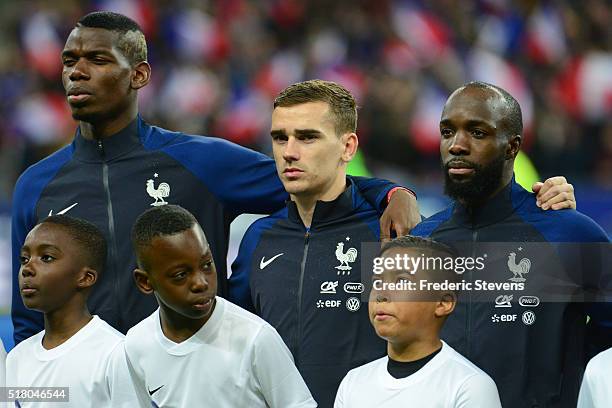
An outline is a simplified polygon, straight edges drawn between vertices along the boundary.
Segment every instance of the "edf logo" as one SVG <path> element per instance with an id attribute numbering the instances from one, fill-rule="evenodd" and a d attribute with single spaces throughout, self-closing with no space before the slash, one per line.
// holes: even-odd
<path id="1" fill-rule="evenodd" d="M 493 323 L 506 322 L 512 322 L 516 321 L 517 317 L 517 314 L 504 314 L 498 315 L 497 313 L 490 317 Z"/>
<path id="2" fill-rule="evenodd" d="M 340 306 L 341 302 L 340 300 L 328 300 L 322 301 L 324 300 L 318 300 L 316 303 L 316 307 L 319 308 L 336 308 Z"/>

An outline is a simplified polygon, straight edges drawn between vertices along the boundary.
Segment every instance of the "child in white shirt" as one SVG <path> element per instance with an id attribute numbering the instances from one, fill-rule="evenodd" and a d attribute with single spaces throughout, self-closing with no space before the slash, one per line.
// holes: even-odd
<path id="1" fill-rule="evenodd" d="M 179 206 L 165 205 L 148 210 L 137 219 L 132 231 L 132 239 L 137 257 L 138 267 L 133 273 L 140 292 L 156 295 L 160 308 L 128 332 L 126 339 L 126 351 L 131 372 L 141 404 L 163 407 L 275 407 L 282 408 L 317 406 L 293 362 L 291 354 L 276 331 L 262 319 L 217 296 L 217 276 L 211 252 L 204 233 L 192 214 Z"/>
<path id="2" fill-rule="evenodd" d="M 421 258 L 425 256 L 443 257 L 455 255 L 450 248 L 429 239 L 407 236 L 390 241 L 383 248 L 379 256 L 383 258 L 381 265 L 395 265 L 379 275 L 374 275 L 369 304 L 370 320 L 378 335 L 388 341 L 387 356 L 351 370 L 342 381 L 335 400 L 334 408 L 370 408 L 437 407 L 470 408 L 475 407 L 502 408 L 495 383 L 489 376 L 441 340 L 439 334 L 445 320 L 454 309 L 457 295 L 449 291 L 420 292 L 394 288 L 391 284 L 401 287 L 398 283 L 415 283 L 418 289 L 418 279 L 433 280 L 437 278 L 455 279 L 454 272 L 432 271 L 421 269 L 414 271 L 403 269 L 396 260 L 404 257 Z M 383 261 L 392 260 L 391 264 Z"/>
<path id="3" fill-rule="evenodd" d="M 138 403 L 130 379 L 124 352 L 123 335 L 99 318 L 90 314 L 87 308 L 87 299 L 91 289 L 102 271 L 106 255 L 106 242 L 100 231 L 89 222 L 64 215 L 55 215 L 47 218 L 29 232 L 21 249 L 19 277 L 20 293 L 25 306 L 44 313 L 44 330 L 16 345 L 8 355 L 6 362 L 6 387 L 66 387 L 67 391 L 59 391 L 54 395 L 56 401 L 42 399 L 38 402 L 19 397 L 15 400 L 15 407 L 76 407 L 80 408 L 109 407 L 135 407 Z"/>

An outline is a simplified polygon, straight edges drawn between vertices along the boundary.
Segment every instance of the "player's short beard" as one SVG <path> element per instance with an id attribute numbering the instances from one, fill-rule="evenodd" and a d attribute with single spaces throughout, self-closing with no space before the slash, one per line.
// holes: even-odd
<path id="1" fill-rule="evenodd" d="M 71 112 L 73 120 L 80 121 L 90 123 L 96 123 L 100 121 L 105 115 L 101 114 L 98 112 L 88 112 L 84 109 L 78 110 L 80 109 L 73 109 Z"/>
<path id="2" fill-rule="evenodd" d="M 485 201 L 499 186 L 502 180 L 505 161 L 505 155 L 502 153 L 487 165 L 483 166 L 460 158 L 457 159 L 474 169 L 474 173 L 470 180 L 462 182 L 457 182 L 450 177 L 448 172 L 449 168 L 447 164 L 442 166 L 444 171 L 445 179 L 445 194 L 451 198 L 457 200 L 464 202 L 467 206 L 476 205 Z"/>

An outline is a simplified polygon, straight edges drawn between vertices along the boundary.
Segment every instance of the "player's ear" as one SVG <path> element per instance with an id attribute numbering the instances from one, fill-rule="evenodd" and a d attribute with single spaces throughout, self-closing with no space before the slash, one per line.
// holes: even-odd
<path id="1" fill-rule="evenodd" d="M 520 149 L 520 147 L 522 143 L 522 139 L 521 135 L 513 135 L 508 138 L 508 142 L 506 148 L 506 159 L 513 159 L 517 156 Z"/>
<path id="2" fill-rule="evenodd" d="M 137 268 L 133 270 L 133 274 L 136 285 L 141 292 L 145 294 L 152 294 L 154 290 L 149 279 L 148 273 L 144 270 Z"/>
<path id="3" fill-rule="evenodd" d="M 443 292 L 440 297 L 436 305 L 434 313 L 436 317 L 444 317 L 450 315 L 453 311 L 455 307 L 457 298 L 455 292 Z"/>
<path id="4" fill-rule="evenodd" d="M 132 75 L 131 80 L 131 87 L 137 90 L 145 86 L 149 83 L 151 76 L 151 68 L 147 61 L 142 61 L 134 66 Z"/>
<path id="5" fill-rule="evenodd" d="M 96 283 L 97 279 L 98 272 L 90 267 L 83 267 L 80 272 L 77 282 L 77 288 L 82 289 L 88 288 L 92 286 Z"/>
<path id="6" fill-rule="evenodd" d="M 343 149 L 342 160 L 347 163 L 351 161 L 355 155 L 357 151 L 358 145 L 358 138 L 356 134 L 351 132 L 352 133 L 346 133 L 341 136 L 341 141 L 343 145 Z"/>

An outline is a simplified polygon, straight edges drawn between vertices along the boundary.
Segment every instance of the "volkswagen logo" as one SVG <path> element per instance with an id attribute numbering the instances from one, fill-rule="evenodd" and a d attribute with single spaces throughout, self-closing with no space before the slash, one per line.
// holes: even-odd
<path id="1" fill-rule="evenodd" d="M 527 325 L 531 325 L 535 322 L 536 318 L 536 316 L 534 312 L 530 311 L 527 311 L 522 314 L 522 319 L 523 323 Z"/>
<path id="2" fill-rule="evenodd" d="M 359 299 L 355 297 L 350 297 L 346 302 L 346 306 L 348 310 L 354 312 L 360 309 L 361 303 L 360 299 Z"/>

